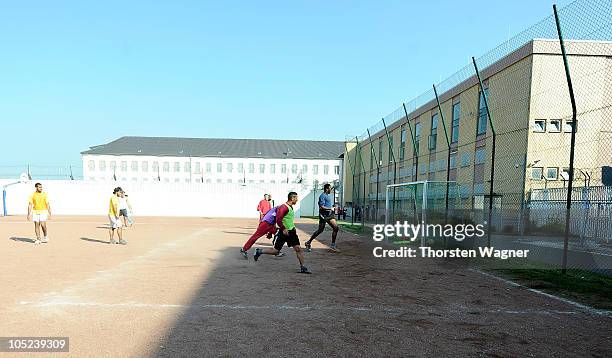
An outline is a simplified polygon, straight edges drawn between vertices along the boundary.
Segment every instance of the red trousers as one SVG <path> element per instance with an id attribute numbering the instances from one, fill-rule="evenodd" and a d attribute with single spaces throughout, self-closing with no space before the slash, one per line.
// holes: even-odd
<path id="1" fill-rule="evenodd" d="M 248 240 L 243 246 L 243 250 L 248 251 L 259 238 L 269 233 L 273 235 L 274 235 L 275 231 L 275 226 L 274 224 L 270 224 L 264 221 L 259 223 L 259 225 L 256 231 Z"/>

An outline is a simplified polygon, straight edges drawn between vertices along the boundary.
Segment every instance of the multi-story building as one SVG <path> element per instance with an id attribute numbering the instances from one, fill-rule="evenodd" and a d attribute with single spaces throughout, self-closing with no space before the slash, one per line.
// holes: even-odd
<path id="1" fill-rule="evenodd" d="M 110 181 L 115 180 L 141 182 L 159 181 L 164 182 L 237 183 L 302 183 L 306 184 L 336 182 L 340 181 L 344 143 L 335 141 L 240 139 L 179 138 L 159 137 L 122 137 L 109 143 L 92 147 L 82 153 L 84 181 Z"/>
<path id="2" fill-rule="evenodd" d="M 358 147 L 353 143 L 347 143 L 345 187 L 344 200 L 368 207 L 384 208 L 384 193 L 387 184 L 428 180 L 447 181 L 447 158 L 450 150 L 449 180 L 458 182 L 463 206 L 479 210 L 488 199 L 491 166 L 492 132 L 477 77 L 473 75 L 439 94 L 442 112 L 441 117 L 435 97 L 417 108 L 408 108 L 407 116 L 400 110 L 393 123 L 387 123 L 389 136 L 383 131 L 372 133 L 372 139 L 361 140 Z M 521 203 L 532 189 L 548 187 L 564 187 L 568 178 L 572 109 L 558 40 L 535 39 L 480 70 L 496 134 L 496 149 L 494 189 L 496 207 L 505 202 Z M 576 134 L 575 180 L 579 182 L 588 177 L 591 185 L 601 185 L 602 168 L 612 164 L 612 42 L 602 41 L 567 41 L 568 56 L 579 113 Z M 448 146 L 442 121 L 442 117 L 450 140 Z M 356 175 L 350 174 L 352 162 Z M 377 210 L 380 216 L 384 210 Z"/>

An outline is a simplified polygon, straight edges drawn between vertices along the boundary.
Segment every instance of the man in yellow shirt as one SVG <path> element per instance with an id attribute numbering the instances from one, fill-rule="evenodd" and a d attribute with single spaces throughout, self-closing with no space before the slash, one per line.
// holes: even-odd
<path id="1" fill-rule="evenodd" d="M 50 204 L 47 193 L 43 192 L 43 188 L 41 183 L 35 183 L 35 192 L 29 196 L 29 200 L 27 220 L 29 221 L 33 221 L 35 225 L 35 231 L 36 237 L 35 244 L 48 243 L 49 240 L 47 234 L 48 232 L 46 222 L 51 216 L 51 211 Z M 44 236 L 41 241 L 41 234 L 40 236 L 41 226 Z"/>
<path id="2" fill-rule="evenodd" d="M 127 241 L 123 240 L 122 233 L 122 226 L 120 218 L 119 201 L 119 197 L 122 195 L 123 191 L 121 187 L 114 188 L 113 194 L 110 199 L 108 216 L 110 221 L 109 232 L 110 239 L 109 244 L 115 244 L 117 243 L 114 238 L 115 229 L 119 239 L 118 243 L 123 245 L 127 244 Z"/>

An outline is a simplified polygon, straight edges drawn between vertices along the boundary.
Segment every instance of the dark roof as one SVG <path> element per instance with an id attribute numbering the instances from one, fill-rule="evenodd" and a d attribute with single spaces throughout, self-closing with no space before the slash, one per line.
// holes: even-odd
<path id="1" fill-rule="evenodd" d="M 199 138 L 153 137 L 135 137 L 125 136 L 106 144 L 91 147 L 89 150 L 81 152 L 81 154 L 97 155 L 120 155 L 210 157 L 285 158 L 314 159 L 338 159 L 344 152 L 344 142 L 340 141 L 277 140 L 261 139 L 233 139 Z"/>

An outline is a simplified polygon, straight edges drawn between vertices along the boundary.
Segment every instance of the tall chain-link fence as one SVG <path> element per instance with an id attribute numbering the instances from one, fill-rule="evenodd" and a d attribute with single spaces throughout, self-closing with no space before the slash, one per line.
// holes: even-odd
<path id="1" fill-rule="evenodd" d="M 498 247 L 520 247 L 529 249 L 532 257 L 556 267 L 578 267 L 611 272 L 612 263 L 612 2 L 603 0 L 578 0 L 560 9 L 554 8 L 551 15 L 473 61 L 448 78 L 412 100 L 404 103 L 360 135 L 347 139 L 346 167 L 349 205 L 354 209 L 353 221 L 371 224 L 385 223 L 391 213 L 385 203 L 389 198 L 391 211 L 402 199 L 386 187 L 392 184 L 427 181 L 456 183 L 459 200 L 451 200 L 454 212 L 460 212 L 463 223 L 483 223 L 487 229 L 486 244 Z"/>

